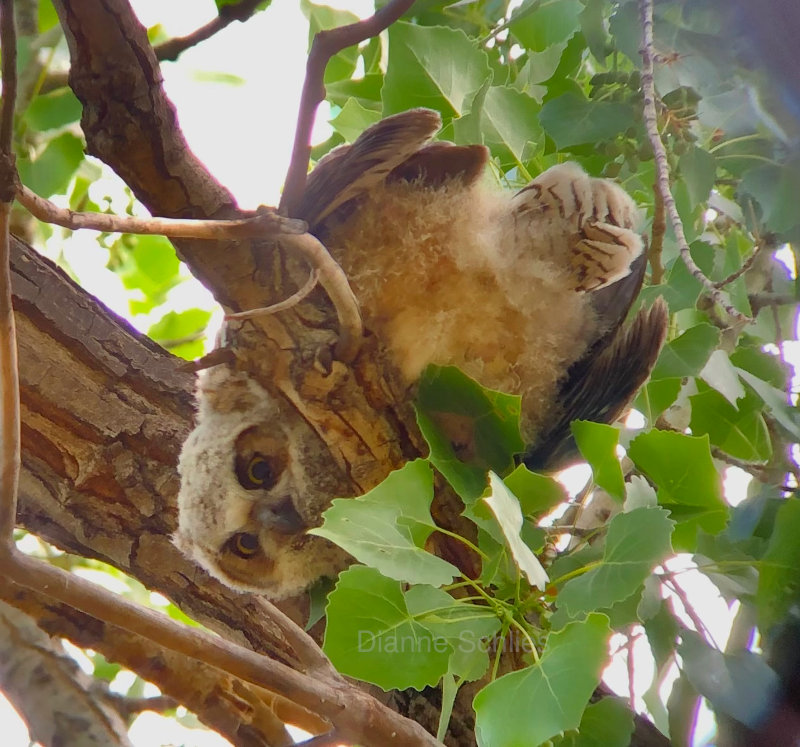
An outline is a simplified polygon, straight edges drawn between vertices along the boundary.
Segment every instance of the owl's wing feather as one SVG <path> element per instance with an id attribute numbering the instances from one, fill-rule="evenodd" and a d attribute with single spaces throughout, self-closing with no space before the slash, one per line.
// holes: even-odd
<path id="1" fill-rule="evenodd" d="M 657 358 L 665 338 L 669 319 L 668 309 L 663 300 L 659 299 L 649 308 L 640 310 L 630 325 L 618 328 L 592 348 L 589 353 L 571 367 L 557 397 L 564 408 L 559 417 L 522 459 L 523 464 L 534 470 L 552 470 L 564 465 L 577 456 L 576 446 L 570 430 L 571 421 L 579 419 L 611 424 L 622 414 L 632 398 L 648 377 Z"/>
<path id="2" fill-rule="evenodd" d="M 322 223 L 344 205 L 365 194 L 385 180 L 418 181 L 427 187 L 439 187 L 449 180 L 457 178 L 468 185 L 480 176 L 488 159 L 488 151 L 481 145 L 458 146 L 442 142 L 426 144 L 441 126 L 440 114 L 426 109 L 413 109 L 384 119 L 364 131 L 352 145 L 337 148 L 322 159 L 308 177 L 306 188 L 296 211 L 297 216 L 306 220 L 313 231 L 318 231 Z"/>

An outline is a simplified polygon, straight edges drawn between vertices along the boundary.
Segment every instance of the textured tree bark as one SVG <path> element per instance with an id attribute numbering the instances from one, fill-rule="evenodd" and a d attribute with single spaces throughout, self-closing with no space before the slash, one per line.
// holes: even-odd
<path id="1" fill-rule="evenodd" d="M 276 747 L 293 744 L 280 719 L 324 732 L 324 724 L 312 715 L 267 691 L 249 684 L 209 666 L 162 648 L 139 636 L 120 629 L 7 581 L 0 579 L 0 598 L 10 604 L 0 604 L 0 625 L 6 616 L 4 610 L 18 608 L 17 615 L 39 626 L 39 636 L 48 643 L 48 635 L 66 638 L 78 646 L 92 649 L 135 672 L 145 679 L 157 683 L 162 691 L 198 715 L 205 724 L 236 744 L 257 747 L 272 745 Z M 73 706 L 72 714 L 80 714 L 86 709 L 88 720 L 94 712 L 91 697 L 96 693 L 92 690 L 77 694 L 85 701 Z M 127 745 L 127 732 L 124 727 L 120 733 L 123 740 L 119 743 Z M 2 684 L 3 690 L 9 692 L 8 679 L 4 678 Z M 3 655 L 3 668 L 7 669 L 8 656 Z M 20 692 L 20 700 L 26 700 L 26 692 Z M 37 733 L 36 738 L 48 745 Z M 100 740 L 101 745 L 114 743 Z M 28 724 L 36 721 L 28 717 Z"/>
<path id="2" fill-rule="evenodd" d="M 176 464 L 180 446 L 191 425 L 192 377 L 180 371 L 176 360 L 136 333 L 24 246 L 15 244 L 15 305 L 20 345 L 24 453 L 19 524 L 65 550 L 113 564 L 169 598 L 190 615 L 228 638 L 301 669 L 288 641 L 263 613 L 261 599 L 224 589 L 180 555 L 168 538 L 175 527 Z M 246 322 L 230 331 L 239 367 L 294 406 L 298 427 L 310 427 L 318 434 L 320 459 L 324 459 L 331 498 L 362 493 L 378 484 L 389 472 L 425 449 L 417 429 L 409 394 L 383 365 L 379 341 L 368 337 L 352 367 L 335 360 L 332 353 L 337 337 L 336 315 L 324 291 L 317 289 L 291 311 Z M 144 31 L 125 0 L 54 0 L 69 43 L 72 62 L 70 83 L 81 102 L 88 151 L 114 168 L 153 214 L 172 217 L 230 217 L 240 215 L 230 195 L 209 174 L 189 150 L 179 130 L 175 111 L 163 92 L 158 65 Z M 308 266 L 273 243 L 180 241 L 176 245 L 184 261 L 226 308 L 238 311 L 270 304 L 290 296 L 308 277 Z M 435 730 L 438 707 L 429 694 L 390 695 L 396 708 Z M 452 744 L 473 744 L 470 701 L 465 697 L 454 715 Z M 453 495 L 441 490 L 434 514 L 441 525 L 459 529 L 461 505 Z M 444 543 L 438 552 L 459 564 L 470 561 Z M 286 610 L 297 618 L 303 616 L 300 602 Z"/>
<path id="3" fill-rule="evenodd" d="M 28 723 L 31 740 L 49 747 L 66 744 L 96 745 L 100 747 L 130 747 L 126 722 L 114 708 L 104 684 L 85 674 L 57 641 L 52 639 L 37 626 L 37 621 L 13 606 L 0 602 L 0 687 Z"/>

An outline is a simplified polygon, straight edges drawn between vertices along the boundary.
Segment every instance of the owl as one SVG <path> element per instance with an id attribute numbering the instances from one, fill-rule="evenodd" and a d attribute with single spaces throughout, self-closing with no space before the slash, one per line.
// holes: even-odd
<path id="1" fill-rule="evenodd" d="M 638 210 L 632 199 L 612 181 L 590 177 L 575 163 L 556 164 L 516 193 L 498 188 L 487 173 L 488 152 L 484 146 L 429 142 L 442 123 L 437 113 L 419 108 L 390 117 L 367 129 L 352 145 L 337 148 L 317 164 L 292 215 L 303 219 L 344 269 L 361 309 L 365 328 L 380 341 L 382 354 L 412 397 L 415 382 L 428 364 L 455 365 L 487 387 L 522 396 L 522 432 L 528 447 L 521 460 L 534 469 L 554 468 L 575 454 L 568 424 L 576 418 L 613 423 L 647 377 L 663 344 L 668 317 L 662 302 L 640 311 L 626 327 L 622 324 L 641 286 L 645 268 Z M 275 600 L 298 594 L 321 576 L 335 573 L 349 562 L 344 552 L 305 531 L 318 525 L 336 488 L 325 481 L 331 465 L 313 464 L 316 434 L 286 428 L 292 404 L 270 393 L 233 364 L 222 364 L 199 374 L 197 424 L 181 451 L 178 545 L 210 573 L 232 587 L 265 593 Z"/>

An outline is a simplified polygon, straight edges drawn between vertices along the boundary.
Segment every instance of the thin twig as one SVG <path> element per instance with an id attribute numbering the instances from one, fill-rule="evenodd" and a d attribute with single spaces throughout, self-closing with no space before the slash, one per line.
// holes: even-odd
<path id="1" fill-rule="evenodd" d="M 116 711 L 126 719 L 128 719 L 145 711 L 151 711 L 162 714 L 167 711 L 172 710 L 181 705 L 178 701 L 169 696 L 163 695 L 147 697 L 130 697 L 109 692 L 106 696 Z"/>
<path id="2" fill-rule="evenodd" d="M 759 255 L 763 247 L 763 243 L 756 243 L 753 251 L 749 257 L 744 261 L 741 267 L 722 280 L 714 283 L 715 287 L 720 289 L 728 285 L 733 282 L 745 273 L 752 267 Z"/>
<path id="3" fill-rule="evenodd" d="M 20 418 L 19 381 L 16 336 L 11 289 L 9 220 L 14 191 L 13 176 L 15 172 L 12 145 L 14 109 L 16 94 L 16 32 L 14 24 L 13 0 L 0 0 L 0 47 L 2 51 L 2 110 L 0 114 L 0 161 L 3 168 L 0 172 L 0 263 L 0 405 L 2 409 L 0 413 L 0 558 L 13 549 L 13 530 L 15 525 L 20 463 Z"/>
<path id="4" fill-rule="evenodd" d="M 313 269 L 307 281 L 300 289 L 284 300 L 266 307 L 257 308 L 242 312 L 226 314 L 225 320 L 243 320 L 265 315 L 275 314 L 293 307 L 303 300 L 316 286 L 319 280 L 319 270 Z"/>
<path id="5" fill-rule="evenodd" d="M 662 578 L 662 583 L 674 593 L 680 601 L 687 615 L 690 619 L 695 627 L 696 631 L 707 639 L 707 642 L 715 648 L 719 648 L 713 636 L 703 620 L 699 616 L 693 606 L 690 602 L 685 591 L 677 581 L 673 572 L 665 568 Z"/>
<path id="6" fill-rule="evenodd" d="M 271 208 L 263 208 L 254 216 L 242 219 L 224 220 L 209 220 L 179 219 L 156 217 L 145 218 L 93 212 L 79 212 L 60 208 L 48 200 L 39 196 L 23 185 L 18 185 L 17 199 L 33 216 L 42 221 L 74 230 L 89 229 L 107 232 L 119 232 L 151 235 L 156 234 L 172 238 L 190 238 L 216 240 L 234 240 L 273 237 L 286 233 L 302 233 L 308 229 L 304 221 L 282 217 Z"/>
<path id="7" fill-rule="evenodd" d="M 335 352 L 337 358 L 347 364 L 355 358 L 362 340 L 363 328 L 358 302 L 350 286 L 346 275 L 340 266 L 332 257 L 322 243 L 310 233 L 304 233 L 297 235 L 285 235 L 279 240 L 282 246 L 305 257 L 309 264 L 318 271 L 320 282 L 336 308 L 340 327 L 339 338 Z"/>
<path id="8" fill-rule="evenodd" d="M 17 185 L 17 200 L 40 220 L 71 229 L 91 229 L 103 231 L 162 235 L 172 238 L 190 238 L 216 240 L 236 240 L 267 237 L 278 240 L 282 246 L 303 256 L 318 275 L 319 281 L 328 294 L 336 309 L 340 326 L 340 336 L 336 351 L 337 358 L 345 362 L 352 361 L 359 349 L 363 330 L 358 304 L 344 272 L 317 238 L 305 232 L 307 228 L 305 221 L 283 217 L 270 208 L 263 208 L 253 217 L 234 220 L 208 220 L 174 219 L 157 217 L 145 218 L 66 210 L 39 196 L 23 185 Z M 264 310 L 258 309 L 254 316 L 261 314 Z"/>
<path id="9" fill-rule="evenodd" d="M 412 7 L 414 0 L 391 0 L 372 16 L 359 22 L 319 32 L 315 35 L 307 61 L 305 78 L 302 91 L 291 159 L 285 180 L 279 210 L 283 215 L 293 215 L 305 187 L 311 150 L 311 135 L 318 105 L 324 100 L 326 92 L 323 80 L 326 67 L 331 58 L 344 49 L 380 34 Z"/>
<path id="10" fill-rule="evenodd" d="M 216 17 L 206 24 L 188 35 L 181 37 L 175 37 L 153 48 L 158 61 L 174 61 L 186 50 L 206 40 L 219 32 L 235 21 L 245 22 L 256 12 L 263 0 L 243 0 L 236 4 L 223 6 Z"/>
<path id="11" fill-rule="evenodd" d="M 702 271 L 693 260 L 674 198 L 670 190 L 669 181 L 670 177 L 666 151 L 658 131 L 653 66 L 654 54 L 653 31 L 653 13 L 652 0 L 639 0 L 640 15 L 642 30 L 642 47 L 640 51 L 642 58 L 642 86 L 644 98 L 643 112 L 645 125 L 655 158 L 657 186 L 660 192 L 678 243 L 681 257 L 692 275 L 700 281 L 714 300 L 734 319 L 740 323 L 751 323 L 751 319 L 740 312 L 727 300 L 721 291 Z"/>

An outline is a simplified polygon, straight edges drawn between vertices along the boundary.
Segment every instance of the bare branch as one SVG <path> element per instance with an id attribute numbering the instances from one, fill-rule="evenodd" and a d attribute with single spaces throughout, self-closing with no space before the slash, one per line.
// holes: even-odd
<path id="1" fill-rule="evenodd" d="M 310 274 L 306 283 L 296 292 L 289 297 L 281 301 L 266 307 L 258 308 L 242 312 L 227 314 L 225 320 L 242 320 L 277 313 L 289 309 L 301 302 L 316 286 L 319 280 L 319 271 L 315 268 Z"/>
<path id="2" fill-rule="evenodd" d="M 193 238 L 214 240 L 225 239 L 270 238 L 286 233 L 302 233 L 308 229 L 304 221 L 282 217 L 274 209 L 262 207 L 255 216 L 236 220 L 209 220 L 179 219 L 155 217 L 143 218 L 92 212 L 78 212 L 60 208 L 48 200 L 39 196 L 23 185 L 18 185 L 17 199 L 36 219 L 73 230 L 88 229 L 110 232 L 118 232 L 166 236 L 170 238 Z"/>
<path id="3" fill-rule="evenodd" d="M 372 16 L 359 22 L 320 32 L 315 35 L 307 61 L 306 74 L 301 96 L 292 155 L 284 184 L 282 197 L 279 208 L 282 214 L 292 215 L 304 190 L 311 150 L 311 134 L 318 105 L 325 99 L 324 73 L 328 63 L 334 55 L 346 48 L 378 35 L 397 20 L 413 6 L 415 0 L 391 0 Z"/>
<path id="4" fill-rule="evenodd" d="M 254 14 L 262 0 L 242 0 L 238 4 L 224 6 L 216 17 L 206 24 L 186 36 L 173 38 L 155 47 L 154 50 L 159 61 L 174 61 L 186 50 L 208 39 L 228 26 L 234 21 L 244 22 Z"/>
<path id="5" fill-rule="evenodd" d="M 700 281 L 714 300 L 734 319 L 740 323 L 749 323 L 753 321 L 741 313 L 727 300 L 721 291 L 702 271 L 693 260 L 678 211 L 669 184 L 669 169 L 666 151 L 658 131 L 653 66 L 655 56 L 653 38 L 653 13 L 652 0 L 639 0 L 642 34 L 642 86 L 644 97 L 644 121 L 655 158 L 657 185 L 662 197 L 679 246 L 681 257 L 692 275 Z"/>
<path id="6" fill-rule="evenodd" d="M 0 555 L 0 571 L 18 583 L 131 632 L 135 632 L 172 650 L 216 667 L 285 697 L 328 720 L 344 740 L 366 745 L 392 745 L 414 747 L 439 745 L 437 741 L 419 725 L 399 715 L 339 676 L 304 675 L 285 665 L 219 638 L 176 622 L 164 615 L 142 607 L 85 580 L 42 561 L 12 551 Z"/>
<path id="7" fill-rule="evenodd" d="M 36 194 L 23 185 L 17 185 L 17 200 L 40 220 L 71 229 L 85 228 L 103 231 L 162 235 L 172 238 L 227 239 L 268 238 L 277 239 L 282 246 L 303 256 L 313 268 L 313 273 L 328 294 L 336 309 L 340 325 L 340 336 L 336 351 L 337 358 L 346 362 L 352 361 L 358 351 L 363 331 L 358 303 L 344 272 L 317 238 L 305 232 L 307 227 L 304 221 L 280 216 L 272 209 L 263 207 L 254 217 L 236 220 L 189 220 L 154 217 L 141 218 L 62 209 Z M 270 307 L 243 312 L 246 318 L 291 308 L 313 289 L 307 285 L 287 300 Z"/>
<path id="8" fill-rule="evenodd" d="M 13 121 L 16 92 L 16 34 L 14 24 L 13 0 L 0 0 L 0 44 L 2 48 L 2 110 L 0 114 L 0 160 L 3 167 L 0 177 L 0 267 L 0 500 L 0 557 L 11 551 L 13 529 L 15 524 L 20 464 L 20 409 L 16 333 L 11 296 L 10 249 L 9 222 L 14 189 L 13 184 L 14 164 L 12 150 Z"/>

